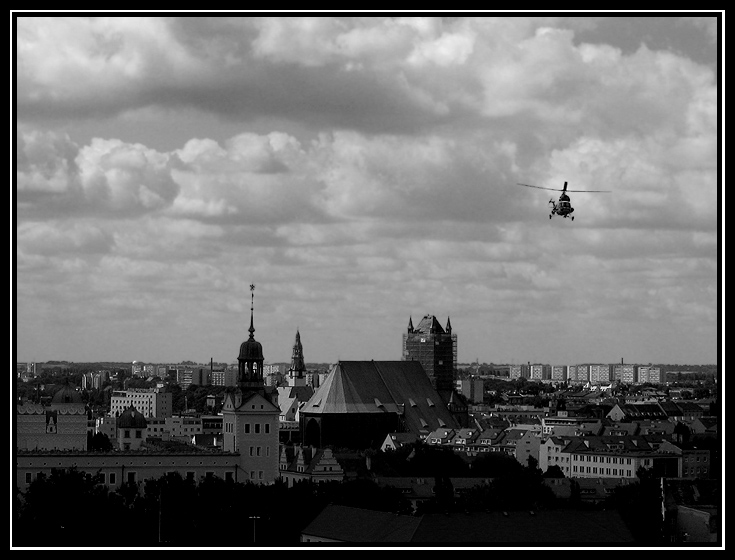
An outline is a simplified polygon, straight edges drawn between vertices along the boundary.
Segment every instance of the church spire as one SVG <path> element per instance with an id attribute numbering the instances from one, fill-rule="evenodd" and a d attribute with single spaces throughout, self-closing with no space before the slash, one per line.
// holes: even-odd
<path id="1" fill-rule="evenodd" d="M 249 332 L 250 333 L 249 338 L 254 340 L 254 332 L 255 330 L 253 324 L 253 306 L 254 292 L 255 286 L 254 284 L 250 284 L 251 296 L 251 314 Z"/>
<path id="2" fill-rule="evenodd" d="M 293 347 L 292 358 L 291 365 L 289 369 L 289 384 L 293 386 L 305 384 L 304 374 L 306 370 L 303 353 L 303 349 L 298 328 L 297 330 Z"/>
<path id="3" fill-rule="evenodd" d="M 450 321 L 449 316 L 448 316 L 446 328 L 445 330 L 447 334 L 451 334 L 452 329 Z"/>
<path id="4" fill-rule="evenodd" d="M 408 330 L 409 333 L 411 333 L 415 330 L 414 329 L 412 322 L 412 319 L 410 315 L 409 319 Z"/>

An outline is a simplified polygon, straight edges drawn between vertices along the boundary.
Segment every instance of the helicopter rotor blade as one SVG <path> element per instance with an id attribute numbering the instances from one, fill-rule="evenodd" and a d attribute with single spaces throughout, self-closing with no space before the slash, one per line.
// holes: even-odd
<path id="1" fill-rule="evenodd" d="M 608 190 L 582 190 L 560 189 L 556 189 L 550 188 L 531 185 L 527 184 L 517 183 L 518 185 L 547 190 L 562 192 L 613 192 Z"/>
<path id="2" fill-rule="evenodd" d="M 561 189 L 555 189 L 543 187 L 536 186 L 527 184 L 517 183 L 518 185 L 547 190 L 557 191 L 561 192 L 563 190 Z"/>

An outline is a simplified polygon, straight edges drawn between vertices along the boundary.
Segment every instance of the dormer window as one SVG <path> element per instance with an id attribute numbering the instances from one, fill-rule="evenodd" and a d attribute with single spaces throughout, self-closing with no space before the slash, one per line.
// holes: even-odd
<path id="1" fill-rule="evenodd" d="M 427 397 L 426 399 L 427 403 L 430 407 L 434 407 L 435 406 L 433 402 L 430 398 Z"/>

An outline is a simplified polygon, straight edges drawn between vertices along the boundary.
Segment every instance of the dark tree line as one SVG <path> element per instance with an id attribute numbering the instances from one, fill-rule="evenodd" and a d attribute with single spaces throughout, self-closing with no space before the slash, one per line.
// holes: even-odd
<path id="1" fill-rule="evenodd" d="M 13 547 L 78 547 L 173 546 L 294 546 L 298 544 L 301 532 L 329 503 L 407 515 L 413 512 L 412 506 L 399 489 L 379 485 L 367 478 L 317 483 L 301 481 L 289 488 L 283 480 L 267 486 L 223 480 L 217 477 L 206 478 L 197 482 L 185 479 L 177 472 L 140 483 L 126 483 L 113 490 L 97 482 L 94 476 L 74 469 L 54 469 L 49 476 L 40 476 L 30 484 L 26 492 L 16 492 L 12 530 Z M 594 507 L 582 503 L 578 485 L 573 484 L 570 500 L 560 500 L 544 482 L 544 477 L 556 474 L 541 471 L 533 460 L 526 466 L 500 468 L 489 481 L 463 491 L 454 488 L 452 482 L 454 463 L 437 461 L 433 470 L 422 466 L 433 480 L 433 496 L 419 505 L 415 514 L 484 511 L 541 510 Z M 640 481 L 615 490 L 603 507 L 618 510 L 638 542 L 654 545 L 662 542 L 661 497 L 659 480 L 642 472 Z"/>
<path id="2" fill-rule="evenodd" d="M 95 476 L 73 469 L 53 469 L 51 476 L 38 478 L 31 483 L 27 491 L 16 495 L 13 525 L 13 545 L 20 547 L 102 546 L 106 547 L 143 546 L 253 546 L 290 546 L 298 544 L 301 531 L 330 503 L 362 508 L 408 514 L 411 510 L 410 504 L 397 489 L 379 487 L 371 480 L 359 479 L 345 482 L 297 483 L 290 488 L 281 480 L 269 486 L 227 481 L 214 476 L 197 482 L 185 479 L 177 472 L 136 484 L 127 482 L 114 491 L 96 482 Z M 294 505 L 285 510 L 284 504 Z"/>

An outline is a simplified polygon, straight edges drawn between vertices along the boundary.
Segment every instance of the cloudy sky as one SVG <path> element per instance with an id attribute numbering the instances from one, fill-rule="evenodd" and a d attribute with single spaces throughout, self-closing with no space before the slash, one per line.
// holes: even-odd
<path id="1" fill-rule="evenodd" d="M 38 17 L 18 13 L 14 67 L 16 77 L 15 262 L 15 339 L 18 361 L 236 361 L 240 343 L 248 338 L 253 283 L 255 337 L 263 346 L 266 362 L 289 361 L 298 328 L 307 362 L 400 359 L 402 333 L 429 313 L 458 335 L 458 362 L 527 363 L 714 363 L 718 362 L 719 255 L 718 146 L 718 11 L 697 18 L 665 13 L 656 18 L 606 17 L 463 17 L 260 17 L 254 12 L 228 18 L 205 13 L 181 17 Z M 576 219 L 549 218 L 548 201 L 560 193 L 517 186 L 519 182 L 559 189 L 566 180 L 570 189 L 613 191 L 609 193 L 571 193 Z"/>

